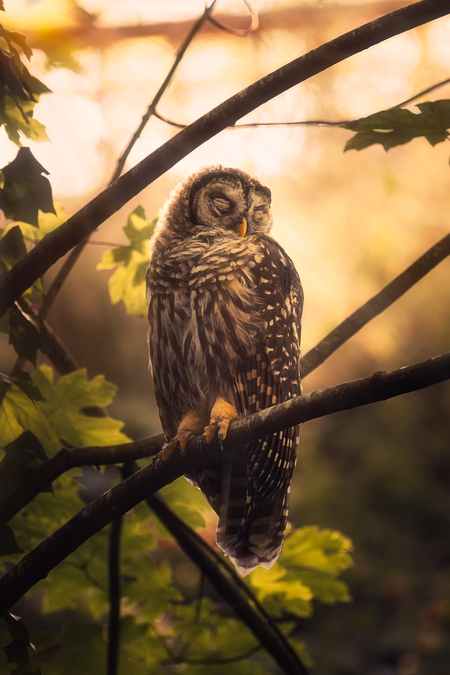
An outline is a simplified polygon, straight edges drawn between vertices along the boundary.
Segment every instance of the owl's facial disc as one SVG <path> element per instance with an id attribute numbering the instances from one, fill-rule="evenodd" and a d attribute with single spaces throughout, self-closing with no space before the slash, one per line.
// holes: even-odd
<path id="1" fill-rule="evenodd" d="M 224 174 L 217 176 L 211 177 L 209 181 L 198 186 L 191 196 L 191 211 L 194 223 L 204 228 L 216 228 L 244 236 L 246 231 L 246 214 L 248 207 L 248 199 L 241 181 L 233 176 Z"/>

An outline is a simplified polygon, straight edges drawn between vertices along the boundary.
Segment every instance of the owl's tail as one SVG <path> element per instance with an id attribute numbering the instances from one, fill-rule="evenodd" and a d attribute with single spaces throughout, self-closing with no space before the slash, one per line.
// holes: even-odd
<path id="1" fill-rule="evenodd" d="M 270 499 L 264 499 L 260 504 L 256 503 L 249 492 L 249 486 L 246 468 L 239 463 L 230 461 L 225 464 L 222 476 L 222 491 L 218 525 L 216 537 L 218 546 L 228 555 L 239 573 L 244 576 L 260 565 L 268 569 L 275 563 L 281 552 L 286 527 L 289 507 L 289 487 L 279 491 Z"/>

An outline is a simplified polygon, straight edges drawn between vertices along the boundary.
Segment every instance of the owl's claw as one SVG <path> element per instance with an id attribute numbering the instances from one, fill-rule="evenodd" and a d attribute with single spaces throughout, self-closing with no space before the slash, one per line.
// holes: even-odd
<path id="1" fill-rule="evenodd" d="M 222 432 L 223 431 L 219 431 L 217 437 L 220 450 L 223 452 L 223 441 L 225 437 Z"/>
<path id="2" fill-rule="evenodd" d="M 165 461 L 172 453 L 180 448 L 180 440 L 176 437 L 163 445 L 160 452 L 155 456 L 153 460 L 153 464 L 157 467 L 161 461 Z"/>
<path id="3" fill-rule="evenodd" d="M 210 443 L 216 434 L 217 432 L 217 438 L 220 449 L 223 451 L 223 441 L 226 437 L 230 423 L 234 419 L 239 416 L 235 407 L 227 402 L 225 399 L 218 397 L 211 411 L 211 417 L 208 425 L 204 430 L 203 436 L 206 443 Z"/>
<path id="4" fill-rule="evenodd" d="M 205 423 L 205 416 L 201 413 L 195 410 L 191 410 L 183 418 L 178 428 L 177 433 L 170 441 L 163 445 L 162 449 L 153 461 L 156 467 L 158 463 L 165 460 L 175 451 L 184 450 L 188 443 L 200 433 Z"/>

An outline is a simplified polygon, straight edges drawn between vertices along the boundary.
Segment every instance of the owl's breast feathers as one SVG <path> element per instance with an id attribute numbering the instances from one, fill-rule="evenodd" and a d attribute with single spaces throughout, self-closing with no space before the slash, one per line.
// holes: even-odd
<path id="1" fill-rule="evenodd" d="M 197 236 L 172 241 L 172 246 L 156 247 L 148 272 L 150 337 L 149 342 L 155 389 L 163 428 L 168 439 L 173 437 L 182 418 L 191 409 L 202 409 L 208 413 L 219 395 L 235 406 L 240 415 L 246 415 L 300 395 L 300 325 L 303 295 L 299 278 L 290 258 L 272 238 L 262 233 L 248 235 L 242 238 L 232 235 L 203 232 Z M 238 457 L 210 462 L 190 475 L 220 516 L 217 541 L 243 574 L 259 564 L 270 567 L 279 555 L 287 522 L 290 482 L 295 465 L 299 428 L 295 427 L 255 442 L 243 449 Z"/>

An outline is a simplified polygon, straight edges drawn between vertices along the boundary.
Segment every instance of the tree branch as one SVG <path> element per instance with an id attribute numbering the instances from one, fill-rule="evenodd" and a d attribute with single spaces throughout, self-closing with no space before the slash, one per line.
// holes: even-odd
<path id="1" fill-rule="evenodd" d="M 447 235 L 432 247 L 416 261 L 387 285 L 378 293 L 347 318 L 324 338 L 301 359 L 301 372 L 303 378 L 324 362 L 327 358 L 375 317 L 392 304 L 408 290 L 450 254 L 450 235 Z"/>
<path id="2" fill-rule="evenodd" d="M 0 505 L 0 522 L 7 522 L 38 494 L 61 475 L 72 468 L 88 465 L 102 465 L 122 463 L 156 455 L 160 450 L 165 440 L 163 434 L 128 443 L 110 446 L 98 446 L 69 449 L 63 448 L 17 487 Z"/>
<path id="3" fill-rule="evenodd" d="M 439 383 L 450 378 L 450 353 L 390 372 L 379 372 L 369 377 L 345 383 L 314 392 L 233 421 L 230 427 L 225 444 L 225 448 L 237 448 L 265 436 L 297 424 L 329 414 L 383 400 Z M 128 462 L 158 454 L 165 439 L 161 434 L 153 437 L 119 445 L 67 449 L 63 448 L 15 490 L 0 506 L 0 522 L 7 522 L 27 503 L 60 475 L 71 468 L 87 465 L 101 465 Z M 189 448 L 198 447 L 198 439 L 189 444 Z"/>
<path id="4" fill-rule="evenodd" d="M 196 466 L 204 463 L 221 453 L 216 439 L 206 446 L 198 436 L 184 450 L 172 453 L 166 460 L 147 466 L 85 507 L 63 526 L 29 553 L 0 580 L 0 616 L 4 613 L 41 579 L 45 578 L 51 570 L 92 536 L 117 517 L 122 515 L 152 494 L 185 473 L 189 473 Z M 450 352 L 417 364 L 389 372 L 378 372 L 370 377 L 349 382 L 299 397 L 252 415 L 233 421 L 224 443 L 224 451 L 230 453 L 258 438 L 275 433 L 279 430 L 333 413 L 387 399 L 450 379 Z"/>
<path id="5" fill-rule="evenodd" d="M 49 267 L 90 234 L 103 222 L 137 194 L 193 150 L 254 109 L 288 89 L 340 62 L 380 42 L 450 13 L 449 0 L 423 0 L 386 15 L 345 34 L 300 57 L 256 82 L 229 99 L 180 132 L 122 176 L 56 230 L 46 235 L 5 277 L 0 284 L 0 317 L 27 288 L 47 271 Z"/>
<path id="6" fill-rule="evenodd" d="M 198 566 L 235 613 L 249 628 L 260 642 L 263 648 L 268 651 L 287 675 L 307 675 L 307 671 L 288 641 L 257 599 L 236 573 L 200 536 L 183 522 L 158 495 L 152 495 L 145 500 L 161 521 L 173 535 L 179 545 L 190 559 Z"/>

